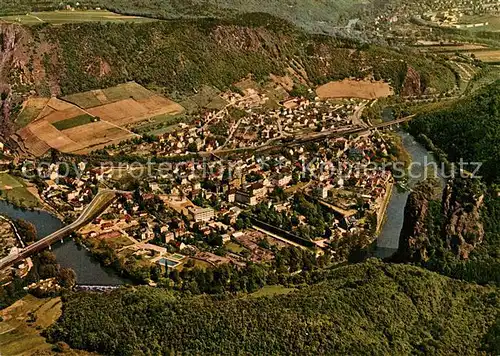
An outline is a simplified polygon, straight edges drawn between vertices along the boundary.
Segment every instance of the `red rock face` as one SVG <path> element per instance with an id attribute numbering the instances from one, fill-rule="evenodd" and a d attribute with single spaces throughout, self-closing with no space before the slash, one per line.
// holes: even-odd
<path id="1" fill-rule="evenodd" d="M 420 75 L 416 70 L 409 66 L 407 72 L 402 88 L 401 93 L 402 96 L 417 96 L 422 94 L 421 80 Z"/>

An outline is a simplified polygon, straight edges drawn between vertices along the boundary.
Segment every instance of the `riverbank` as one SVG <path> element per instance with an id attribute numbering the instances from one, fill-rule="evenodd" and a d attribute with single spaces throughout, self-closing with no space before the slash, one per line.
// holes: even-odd
<path id="1" fill-rule="evenodd" d="M 77 276 L 77 283 L 82 284 L 115 285 L 127 283 L 127 281 L 121 278 L 115 273 L 111 269 L 103 267 L 92 257 L 90 253 L 83 248 L 77 246 L 73 240 L 66 239 L 62 242 L 57 242 L 52 246 L 52 250 L 56 256 L 58 262 L 61 266 L 73 269 Z M 64 226 L 63 222 L 49 212 L 42 210 L 24 210 L 4 201 L 0 201 L 0 214 L 7 216 L 10 219 L 22 219 L 30 222 L 35 225 L 38 239 L 45 237 L 60 229 Z"/>
<path id="2" fill-rule="evenodd" d="M 383 201 L 378 211 L 377 216 L 377 221 L 376 235 L 377 237 L 380 233 L 382 228 L 386 221 L 387 217 L 387 208 L 389 204 L 395 182 L 392 180 L 386 184 L 386 192 L 384 196 Z"/>
<path id="3" fill-rule="evenodd" d="M 399 238 L 403 224 L 405 207 L 410 191 L 406 189 L 392 189 L 391 196 L 386 211 L 386 219 L 377 238 L 375 256 L 381 258 L 389 257 L 396 252 L 399 246 Z M 409 176 L 407 185 L 410 190 L 413 187 L 419 182 L 427 178 L 426 173 L 426 164 L 437 163 L 433 153 L 428 150 L 410 134 L 404 131 L 398 131 L 396 134 L 401 138 L 401 147 L 405 150 L 407 155 L 411 158 L 410 163 L 414 163 L 411 168 L 411 173 Z"/>

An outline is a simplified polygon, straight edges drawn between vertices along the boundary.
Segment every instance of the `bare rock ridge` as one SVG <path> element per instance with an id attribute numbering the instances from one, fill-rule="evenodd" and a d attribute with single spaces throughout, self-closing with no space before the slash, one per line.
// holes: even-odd
<path id="1" fill-rule="evenodd" d="M 443 193 L 443 205 L 444 219 L 443 233 L 445 238 L 447 247 L 462 259 L 467 259 L 470 253 L 477 244 L 481 243 L 484 237 L 484 228 L 481 221 L 480 210 L 483 205 L 484 196 L 482 192 L 476 191 L 474 186 L 461 186 L 461 182 L 447 185 Z"/>
<path id="2" fill-rule="evenodd" d="M 428 214 L 429 206 L 430 201 L 434 198 L 434 187 L 428 182 L 424 182 L 416 187 L 414 191 L 409 196 L 405 207 L 404 216 L 404 221 L 400 236 L 398 255 L 399 258 L 405 261 L 412 261 L 416 262 L 428 260 L 428 248 L 430 244 L 428 236 L 428 232 L 426 222 L 426 218 Z"/>
<path id="3" fill-rule="evenodd" d="M 456 180 L 447 184 L 440 198 L 436 196 L 436 187 L 434 183 L 427 181 L 419 184 L 410 195 L 405 208 L 403 227 L 400 236 L 400 243 L 397 256 L 397 260 L 416 262 L 424 262 L 428 260 L 431 251 L 443 248 L 451 252 L 461 259 L 468 259 L 470 252 L 484 239 L 484 228 L 481 219 L 481 209 L 483 205 L 484 196 L 476 183 L 469 180 Z M 433 225 L 436 210 L 431 208 L 431 204 L 439 204 L 443 218 L 437 226 Z"/>
<path id="4" fill-rule="evenodd" d="M 417 96 L 423 93 L 420 74 L 412 67 L 408 67 L 407 73 L 402 86 L 401 95 L 404 96 Z"/>

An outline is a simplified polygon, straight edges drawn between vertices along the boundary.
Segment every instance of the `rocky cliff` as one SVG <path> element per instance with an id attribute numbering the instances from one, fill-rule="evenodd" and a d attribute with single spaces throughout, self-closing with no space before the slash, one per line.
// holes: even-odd
<path id="1" fill-rule="evenodd" d="M 425 182 L 415 188 L 415 189 L 409 196 L 405 207 L 403 227 L 400 236 L 400 240 L 398 254 L 398 259 L 417 262 L 428 260 L 428 248 L 430 244 L 429 240 L 427 218 L 429 211 L 429 205 L 430 201 L 436 198 L 435 193 L 435 185 L 430 182 Z"/>
<path id="2" fill-rule="evenodd" d="M 471 180 L 456 179 L 445 186 L 441 197 L 436 195 L 437 190 L 435 183 L 428 181 L 422 183 L 416 187 L 409 197 L 405 209 L 405 217 L 403 226 L 400 236 L 400 242 L 397 259 L 402 261 L 421 262 L 427 261 L 431 255 L 440 254 L 448 251 L 461 259 L 467 259 L 474 247 L 482 241 L 484 236 L 484 230 L 481 218 L 481 211 L 484 197 L 478 183 Z"/>
<path id="3" fill-rule="evenodd" d="M 484 228 L 481 220 L 480 211 L 483 205 L 484 196 L 478 187 L 469 180 L 457 180 L 446 186 L 443 193 L 443 209 L 444 215 L 443 236 L 446 240 L 446 247 L 462 259 L 467 259 L 470 253 L 477 244 L 481 243 L 484 237 Z"/>
<path id="4" fill-rule="evenodd" d="M 11 25 L 0 25 L 0 136 L 7 137 L 10 133 L 10 120 L 11 92 L 10 79 L 17 51 L 19 47 L 18 44 L 23 36 L 19 26 Z"/>
<path id="5" fill-rule="evenodd" d="M 420 75 L 414 68 L 410 67 L 408 69 L 402 86 L 401 93 L 402 96 L 417 96 L 422 94 L 421 79 Z"/>

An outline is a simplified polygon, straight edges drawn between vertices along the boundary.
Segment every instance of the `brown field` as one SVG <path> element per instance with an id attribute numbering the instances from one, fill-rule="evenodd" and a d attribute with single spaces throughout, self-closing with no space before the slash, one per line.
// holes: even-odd
<path id="1" fill-rule="evenodd" d="M 61 100 L 56 98 L 51 98 L 35 120 L 16 133 L 22 140 L 27 151 L 37 156 L 43 155 L 51 148 L 68 153 L 76 153 L 83 154 L 110 144 L 115 144 L 135 136 L 127 127 L 159 115 L 176 115 L 184 111 L 183 107 L 166 98 L 155 94 L 135 83 L 126 83 L 115 87 L 70 95 Z M 83 115 L 98 117 L 100 121 L 76 125 L 60 131 L 52 124 L 65 120 L 77 119 Z"/>
<path id="2" fill-rule="evenodd" d="M 473 43 L 444 43 L 437 41 L 418 41 L 416 47 L 423 50 L 441 52 L 461 51 L 472 50 L 477 50 L 486 49 L 489 47 L 483 44 Z"/>
<path id="3" fill-rule="evenodd" d="M 388 83 L 383 82 L 369 81 L 359 81 L 346 79 L 342 81 L 332 81 L 317 88 L 316 91 L 317 95 L 322 99 L 331 98 L 349 98 L 372 99 L 389 96 L 393 94 L 393 92 Z"/>
<path id="4" fill-rule="evenodd" d="M 125 126 L 137 123 L 145 120 L 151 117 L 164 114 L 169 114 L 174 115 L 179 114 L 184 110 L 181 106 L 165 98 L 156 95 L 146 99 L 136 100 L 131 98 L 122 100 L 112 103 L 93 108 L 88 109 L 88 111 L 91 115 L 100 117 L 102 120 L 111 122 L 116 125 Z"/>
<path id="5" fill-rule="evenodd" d="M 427 49 L 435 49 L 439 51 L 447 51 L 445 52 L 451 51 L 455 51 L 474 50 L 478 50 L 487 49 L 488 47 L 484 45 L 476 44 L 462 44 L 464 45 L 451 46 L 447 46 L 431 47 Z"/>
<path id="6" fill-rule="evenodd" d="M 475 51 L 467 53 L 470 55 L 474 54 L 475 57 L 480 60 L 484 62 L 500 62 L 500 50 L 488 50 L 486 51 Z"/>
<path id="7" fill-rule="evenodd" d="M 140 100 L 149 98 L 155 95 L 154 93 L 134 82 L 130 82 L 128 83 L 120 84 L 114 87 L 89 91 L 88 92 L 78 93 L 66 96 L 63 99 L 85 109 L 96 107 L 101 105 L 108 104 L 127 99 Z"/>

